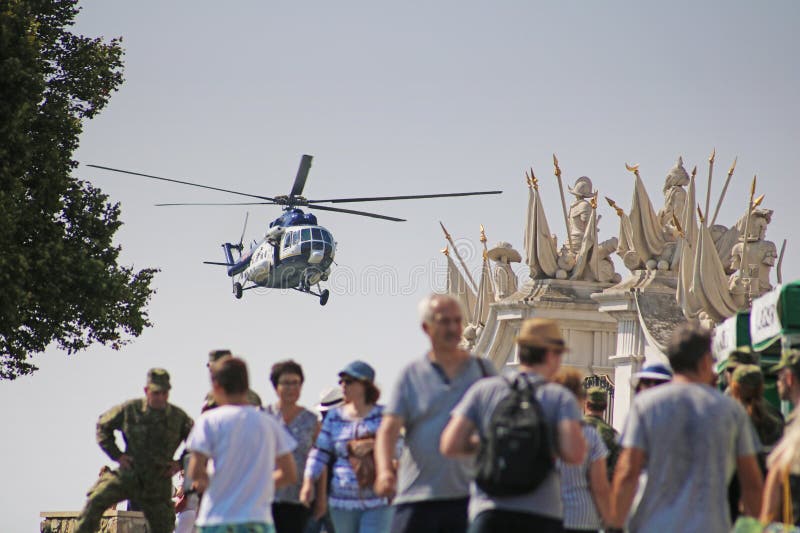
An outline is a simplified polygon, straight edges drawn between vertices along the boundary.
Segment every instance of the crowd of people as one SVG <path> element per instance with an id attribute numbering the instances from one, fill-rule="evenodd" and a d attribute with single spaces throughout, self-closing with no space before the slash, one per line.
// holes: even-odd
<path id="1" fill-rule="evenodd" d="M 170 376 L 164 369 L 148 370 L 144 398 L 131 400 L 102 413 L 97 425 L 97 443 L 119 468 L 103 470 L 90 491 L 75 532 L 97 532 L 104 511 L 121 500 L 133 501 L 143 512 L 153 533 L 198 531 L 202 533 L 397 533 L 651 531 L 728 532 L 738 517 L 755 517 L 763 524 L 800 517 L 800 430 L 790 414 L 787 420 L 764 400 L 764 378 L 753 354 L 743 349 L 733 353 L 722 376 L 715 374 L 710 332 L 691 322 L 678 327 L 666 351 L 669 364 L 647 365 L 630 379 L 636 395 L 620 434 L 606 422 L 607 392 L 599 387 L 586 390 L 581 372 L 561 366 L 567 347 L 557 322 L 539 317 L 523 321 L 517 340 L 518 367 L 500 374 L 491 363 L 462 349 L 463 317 L 458 301 L 444 295 L 430 295 L 420 303 L 420 325 L 430 341 L 430 350 L 400 371 L 389 399 L 383 405 L 372 365 L 357 359 L 339 370 L 339 387 L 324 391 L 315 412 L 298 404 L 305 378 L 303 368 L 292 359 L 274 363 L 269 378 L 278 400 L 268 406 L 251 390 L 246 362 L 223 349 L 209 353 L 210 391 L 197 421 L 169 402 Z M 800 352 L 786 352 L 775 369 L 779 396 L 795 405 L 800 399 Z M 125 451 L 116 445 L 115 431 L 123 433 Z M 716 386 L 719 379 L 728 385 L 724 393 Z M 185 441 L 183 456 L 174 456 Z M 181 480 L 173 491 L 173 476 Z"/>

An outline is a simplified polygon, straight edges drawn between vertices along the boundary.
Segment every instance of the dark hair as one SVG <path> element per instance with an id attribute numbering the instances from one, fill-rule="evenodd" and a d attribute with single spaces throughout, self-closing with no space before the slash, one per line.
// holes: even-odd
<path id="1" fill-rule="evenodd" d="M 608 403 L 596 403 L 589 401 L 588 400 L 586 405 L 587 405 L 590 411 L 604 411 L 608 407 Z"/>
<path id="2" fill-rule="evenodd" d="M 730 386 L 730 392 L 731 396 L 742 404 L 753 423 L 756 428 L 759 428 L 763 420 L 768 417 L 763 398 L 763 383 L 756 386 L 746 385 L 736 381 L 733 381 Z"/>
<path id="3" fill-rule="evenodd" d="M 520 344 L 519 347 L 519 362 L 525 365 L 535 365 L 543 363 L 548 349 L 543 347 L 538 347 Z"/>
<path id="4" fill-rule="evenodd" d="M 211 365 L 211 380 L 222 388 L 228 394 L 239 394 L 248 391 L 249 387 L 248 373 L 246 365 L 244 361 L 238 358 L 232 357 L 215 363 Z"/>
<path id="5" fill-rule="evenodd" d="M 277 388 L 280 377 L 284 374 L 294 374 L 299 375 L 302 384 L 304 381 L 304 375 L 301 366 L 293 360 L 289 359 L 289 360 L 280 361 L 276 363 L 271 367 L 270 380 L 274 388 Z"/>
<path id="6" fill-rule="evenodd" d="M 703 356 L 711 351 L 711 332 L 694 320 L 680 325 L 675 331 L 667 346 L 667 355 L 671 366 L 674 372 L 679 373 L 696 372 Z"/>
<path id="7" fill-rule="evenodd" d="M 365 404 L 376 404 L 380 396 L 380 391 L 374 383 L 366 381 L 360 380 L 364 384 L 365 390 L 364 394 L 365 396 Z"/>

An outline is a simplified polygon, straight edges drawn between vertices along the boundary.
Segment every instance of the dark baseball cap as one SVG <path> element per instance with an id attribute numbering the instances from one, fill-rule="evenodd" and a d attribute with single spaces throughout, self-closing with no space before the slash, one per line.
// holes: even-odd
<path id="1" fill-rule="evenodd" d="M 350 363 L 338 373 L 340 377 L 344 375 L 350 376 L 359 380 L 370 382 L 370 383 L 374 381 L 375 373 L 374 369 L 367 363 L 359 360 L 357 360 Z"/>

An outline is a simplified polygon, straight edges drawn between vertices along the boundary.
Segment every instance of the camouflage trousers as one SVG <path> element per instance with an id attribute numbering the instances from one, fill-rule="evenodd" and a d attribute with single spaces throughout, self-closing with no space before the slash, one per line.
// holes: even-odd
<path id="1" fill-rule="evenodd" d="M 149 524 L 151 533 L 171 533 L 175 526 L 175 512 L 171 496 L 172 488 L 170 479 L 155 475 L 143 475 L 132 470 L 115 470 L 102 475 L 87 493 L 88 499 L 77 521 L 75 533 L 94 533 L 98 531 L 103 513 L 110 507 L 123 500 L 133 500 L 140 506 Z"/>

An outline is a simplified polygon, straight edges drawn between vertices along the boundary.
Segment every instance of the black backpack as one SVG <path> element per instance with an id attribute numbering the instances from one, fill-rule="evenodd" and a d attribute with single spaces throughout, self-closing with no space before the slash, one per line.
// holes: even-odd
<path id="1" fill-rule="evenodd" d="M 492 496 L 510 496 L 528 493 L 536 489 L 554 468 L 553 450 L 549 430 L 541 405 L 534 395 L 539 383 L 531 383 L 524 374 L 518 374 L 513 380 L 505 379 L 510 388 L 510 394 L 499 402 L 491 416 L 487 434 L 481 437 L 481 443 L 476 462 L 476 484 L 486 493 Z"/>

